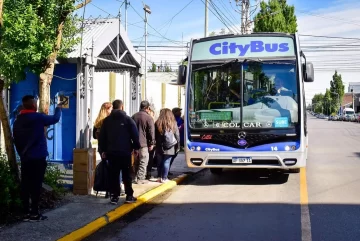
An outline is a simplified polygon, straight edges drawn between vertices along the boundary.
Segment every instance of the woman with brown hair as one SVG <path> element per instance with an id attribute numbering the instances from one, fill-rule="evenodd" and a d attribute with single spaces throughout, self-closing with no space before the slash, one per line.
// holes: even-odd
<path id="1" fill-rule="evenodd" d="M 97 140 L 100 132 L 101 126 L 105 118 L 111 113 L 112 109 L 112 105 L 110 102 L 106 102 L 102 104 L 101 108 L 97 117 L 94 123 L 93 134 L 93 138 Z"/>
<path id="2" fill-rule="evenodd" d="M 179 152 L 180 148 L 180 140 L 179 131 L 177 125 L 177 123 L 171 110 L 167 108 L 160 110 L 160 114 L 155 124 L 156 149 L 156 154 L 158 166 L 158 182 L 164 183 L 168 181 L 168 174 L 170 166 L 170 162 L 172 158 L 175 154 Z"/>
<path id="3" fill-rule="evenodd" d="M 109 116 L 112 110 L 112 105 L 110 102 L 106 102 L 102 104 L 102 105 L 98 115 L 94 123 L 93 130 L 93 137 L 94 139 L 98 139 L 99 137 L 101 127 L 104 120 L 107 116 Z M 105 198 L 107 198 L 109 197 L 109 193 L 107 192 L 106 191 Z M 102 153 L 99 147 L 98 146 L 98 151 L 101 157 L 101 153 Z"/>

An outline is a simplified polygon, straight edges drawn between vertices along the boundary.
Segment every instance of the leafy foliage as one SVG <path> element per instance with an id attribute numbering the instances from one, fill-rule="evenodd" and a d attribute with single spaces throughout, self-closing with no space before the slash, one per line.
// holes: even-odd
<path id="1" fill-rule="evenodd" d="M 44 178 L 44 183 L 48 185 L 52 188 L 54 192 L 56 197 L 58 198 L 65 193 L 65 188 L 63 187 L 63 183 L 61 179 L 61 177 L 64 173 L 60 170 L 58 166 L 53 164 L 48 164 L 48 166 L 47 166 Z"/>
<path id="2" fill-rule="evenodd" d="M 19 0 L 17 1 L 5 1 L 3 14 L 4 26 L 0 31 L 2 39 L 0 46 L 0 75 L 5 79 L 7 84 L 24 80 L 26 76 L 25 70 L 31 71 L 37 74 L 42 72 L 48 56 L 52 53 L 56 37 L 56 32 L 61 14 L 74 11 L 74 0 Z M 80 39 L 74 37 L 80 30 L 77 25 L 79 19 L 75 16 L 69 14 L 66 19 L 63 31 L 63 40 L 59 55 L 61 57 L 65 57 L 70 50 Z"/>
<path id="3" fill-rule="evenodd" d="M 295 33 L 297 30 L 297 19 L 295 15 L 295 7 L 287 5 L 287 0 L 270 0 L 267 2 L 263 0 L 260 4 L 260 11 L 256 16 L 254 20 L 255 23 L 254 32 L 276 32 Z"/>
<path id="4" fill-rule="evenodd" d="M 330 82 L 330 88 L 326 90 L 325 94 L 315 94 L 312 100 L 313 108 L 316 113 L 333 114 L 337 113 L 339 109 L 341 102 L 342 99 L 345 93 L 345 87 L 343 84 L 342 78 L 340 74 L 335 70 L 335 74 L 334 72 L 333 78 Z M 340 99 L 340 104 L 339 102 Z"/>
<path id="5" fill-rule="evenodd" d="M 0 223 L 5 223 L 8 219 L 14 212 L 18 212 L 21 207 L 19 187 L 16 183 L 14 177 L 11 173 L 10 168 L 7 161 L 7 157 L 0 151 Z"/>

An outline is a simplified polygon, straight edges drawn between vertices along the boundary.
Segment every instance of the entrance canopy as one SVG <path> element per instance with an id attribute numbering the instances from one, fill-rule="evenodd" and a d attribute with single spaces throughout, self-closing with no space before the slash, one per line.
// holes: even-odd
<path id="1" fill-rule="evenodd" d="M 141 100 L 140 95 L 139 75 L 141 74 L 141 57 L 135 50 L 118 18 L 108 19 L 96 18 L 98 19 L 88 19 L 84 21 L 84 26 L 83 33 L 78 36 L 82 39 L 67 56 L 65 60 L 58 60 L 59 63 L 76 63 L 78 67 L 77 84 L 76 138 L 77 148 L 89 148 L 90 144 L 93 122 L 91 113 L 99 111 L 93 108 L 94 96 L 96 92 L 93 87 L 94 79 L 94 72 L 128 72 L 130 79 L 130 85 L 129 89 L 123 90 L 127 93 L 129 106 L 129 114 L 131 115 L 137 111 Z"/>
<path id="2" fill-rule="evenodd" d="M 137 53 L 128 37 L 126 32 L 122 25 L 120 24 L 119 19 L 114 18 L 112 19 L 102 19 L 98 18 L 96 19 L 88 19 L 84 21 L 84 29 L 82 39 L 82 43 L 77 44 L 68 55 L 66 62 L 75 63 L 80 57 L 84 58 L 86 63 L 95 66 L 95 72 L 116 72 L 129 71 L 141 68 L 141 56 Z"/>

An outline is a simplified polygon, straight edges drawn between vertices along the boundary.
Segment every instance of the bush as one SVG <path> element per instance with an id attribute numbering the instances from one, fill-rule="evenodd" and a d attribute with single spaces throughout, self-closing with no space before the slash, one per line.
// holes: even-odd
<path id="1" fill-rule="evenodd" d="M 3 154 L 0 149 L 0 223 L 5 223 L 9 218 L 11 216 L 15 213 L 19 213 L 21 209 L 20 191 L 19 187 L 16 183 L 10 171 L 10 168 L 7 160 L 7 156 Z"/>
<path id="2" fill-rule="evenodd" d="M 44 178 L 44 183 L 50 186 L 58 199 L 62 195 L 64 195 L 66 190 L 65 189 L 63 186 L 63 181 L 61 180 L 61 176 L 65 173 L 61 172 L 61 171 L 57 165 L 55 164 L 48 163 L 48 166 L 47 166 Z"/>

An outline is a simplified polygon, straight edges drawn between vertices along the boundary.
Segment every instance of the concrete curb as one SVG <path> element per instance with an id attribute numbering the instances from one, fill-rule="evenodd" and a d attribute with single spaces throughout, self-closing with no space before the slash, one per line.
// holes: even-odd
<path id="1" fill-rule="evenodd" d="M 101 228 L 112 222 L 113 222 L 122 217 L 126 214 L 157 196 L 162 193 L 173 188 L 179 184 L 183 182 L 189 177 L 193 175 L 198 173 L 205 169 L 201 169 L 193 174 L 183 174 L 172 180 L 159 186 L 152 189 L 138 197 L 136 203 L 130 204 L 124 204 L 100 217 L 84 226 L 62 237 L 57 241 L 75 241 L 82 240 L 87 237 L 94 233 Z"/>

